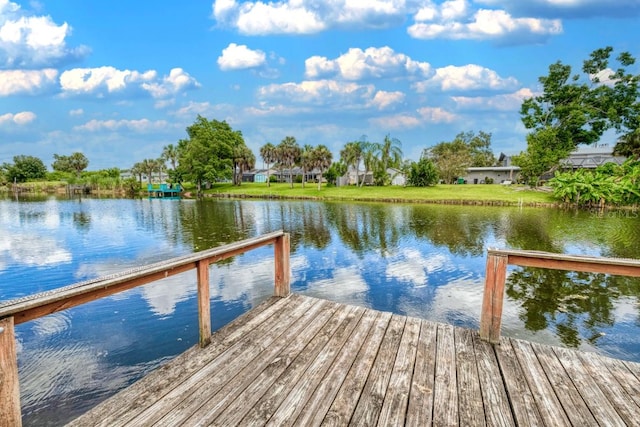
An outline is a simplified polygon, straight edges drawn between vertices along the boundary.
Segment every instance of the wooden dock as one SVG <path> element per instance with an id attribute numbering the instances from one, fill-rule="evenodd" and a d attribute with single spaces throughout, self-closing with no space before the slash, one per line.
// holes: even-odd
<path id="1" fill-rule="evenodd" d="M 594 354 L 546 346 L 502 337 L 499 346 L 480 340 L 478 332 L 447 325 L 293 294 L 286 298 L 272 298 L 213 334 L 208 348 L 195 347 L 72 422 L 71 426 L 112 426 L 289 425 L 472 426 L 640 426 L 640 364 L 611 359 Z"/>
<path id="2" fill-rule="evenodd" d="M 290 293 L 290 244 L 287 232 L 275 232 L 6 302 L 0 302 L 0 427 L 22 425 L 15 325 L 195 269 L 197 277 L 199 344 L 70 423 L 76 426 L 300 425 L 427 426 L 640 426 L 640 364 L 502 337 L 500 332 L 507 264 L 640 276 L 640 260 L 602 258 L 510 250 L 489 250 L 479 332 Z M 274 246 L 274 296 L 213 334 L 211 328 L 209 265 L 266 245 Z"/>

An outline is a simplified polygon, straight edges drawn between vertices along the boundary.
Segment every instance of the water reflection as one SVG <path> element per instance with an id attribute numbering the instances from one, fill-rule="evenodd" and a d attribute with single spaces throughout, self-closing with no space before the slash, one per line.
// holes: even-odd
<path id="1" fill-rule="evenodd" d="M 292 234 L 292 284 L 294 292 L 477 329 L 480 315 L 486 248 L 499 247 L 621 257 L 640 257 L 640 219 L 633 215 L 604 215 L 571 211 L 455 206 L 217 200 L 59 200 L 45 199 L 13 201 L 0 199 L 0 301 L 92 278 L 280 229 Z M 195 272 L 189 272 L 19 326 L 18 339 L 25 425 L 60 425 L 197 342 L 197 313 Z M 590 350 L 640 362 L 640 280 L 632 278 L 510 267 L 503 321 L 504 334 L 531 340 Z M 211 267 L 211 293 L 214 330 L 267 298 L 273 290 L 272 248 L 263 248 Z"/>

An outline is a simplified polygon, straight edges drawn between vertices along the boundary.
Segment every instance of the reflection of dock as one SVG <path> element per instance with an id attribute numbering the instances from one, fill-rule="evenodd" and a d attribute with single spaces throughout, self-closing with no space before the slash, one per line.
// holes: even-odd
<path id="1" fill-rule="evenodd" d="M 541 345 L 499 336 L 499 311 L 502 296 L 495 293 L 504 277 L 502 270 L 509 263 L 529 264 L 542 257 L 547 268 L 581 267 L 597 259 L 573 257 L 563 260 L 540 253 L 494 251 L 489 253 L 487 279 L 489 297 L 485 299 L 480 332 L 289 293 L 289 235 L 278 232 L 189 255 L 0 305 L 0 379 L 4 379 L 0 396 L 0 415 L 19 417 L 19 399 L 13 325 L 196 268 L 201 346 L 193 348 L 75 420 L 71 425 L 305 425 L 451 425 L 637 425 L 640 415 L 640 365 L 587 353 Z M 275 272 L 275 296 L 211 335 L 210 331 L 209 264 L 267 244 L 274 244 Z M 627 260 L 609 261 L 591 269 L 619 268 L 631 275 L 640 273 L 640 262 Z"/>
<path id="2" fill-rule="evenodd" d="M 163 183 L 158 185 L 154 184 L 148 184 L 147 187 L 148 196 L 151 198 L 179 198 L 181 191 L 181 186 L 178 184 L 169 184 Z"/>

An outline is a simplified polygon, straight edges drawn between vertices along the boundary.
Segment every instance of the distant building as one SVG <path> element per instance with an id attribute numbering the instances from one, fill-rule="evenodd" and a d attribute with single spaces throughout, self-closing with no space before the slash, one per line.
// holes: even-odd
<path id="1" fill-rule="evenodd" d="M 360 170 L 356 171 L 352 166 L 349 166 L 347 172 L 341 177 L 337 178 L 337 185 L 339 186 L 360 184 L 364 181 L 364 185 L 374 185 L 374 180 L 373 171 L 366 171 Z M 391 179 L 391 185 L 396 186 L 402 186 L 406 185 L 407 176 L 398 169 L 388 167 L 387 172 Z"/>
<path id="2" fill-rule="evenodd" d="M 594 169 L 607 163 L 614 163 L 620 166 L 628 158 L 621 156 L 614 156 L 612 152 L 612 148 L 605 144 L 603 145 L 595 146 L 584 146 L 571 153 L 568 158 L 563 160 L 561 163 L 561 168 L 574 170 L 579 169 Z"/>
<path id="3" fill-rule="evenodd" d="M 467 169 L 467 172 L 463 180 L 470 184 L 482 184 L 487 183 L 487 181 L 495 183 L 504 183 L 507 181 L 516 182 L 520 173 L 520 167 L 516 166 L 495 166 L 491 167 L 471 167 Z"/>
<path id="4" fill-rule="evenodd" d="M 607 163 L 612 163 L 620 165 L 627 159 L 621 156 L 614 156 L 612 153 L 612 148 L 605 144 L 597 146 L 586 146 L 580 147 L 569 155 L 566 159 L 562 160 L 559 167 L 565 170 L 590 169 L 594 169 Z M 511 164 L 511 156 L 507 156 L 501 153 L 498 162 L 498 166 L 490 167 L 469 167 L 464 177 L 460 177 L 467 183 L 472 184 L 478 184 L 485 183 L 487 178 L 492 179 L 494 183 L 517 182 L 520 172 L 520 167 Z M 552 176 L 542 177 L 546 180 Z"/>

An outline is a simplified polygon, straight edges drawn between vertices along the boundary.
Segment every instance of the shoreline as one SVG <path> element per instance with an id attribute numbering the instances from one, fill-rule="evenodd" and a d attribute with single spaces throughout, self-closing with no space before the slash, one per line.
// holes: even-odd
<path id="1" fill-rule="evenodd" d="M 404 198 L 351 197 L 325 197 L 313 196 L 266 194 L 232 193 L 204 193 L 203 197 L 209 198 L 234 199 L 280 200 L 296 200 L 350 202 L 393 203 L 422 204 L 459 205 L 472 206 L 522 207 L 533 207 L 562 208 L 569 207 L 562 203 L 554 202 L 525 201 L 519 202 L 502 200 L 462 199 L 426 199 Z M 196 199 L 190 194 L 184 198 Z"/>

